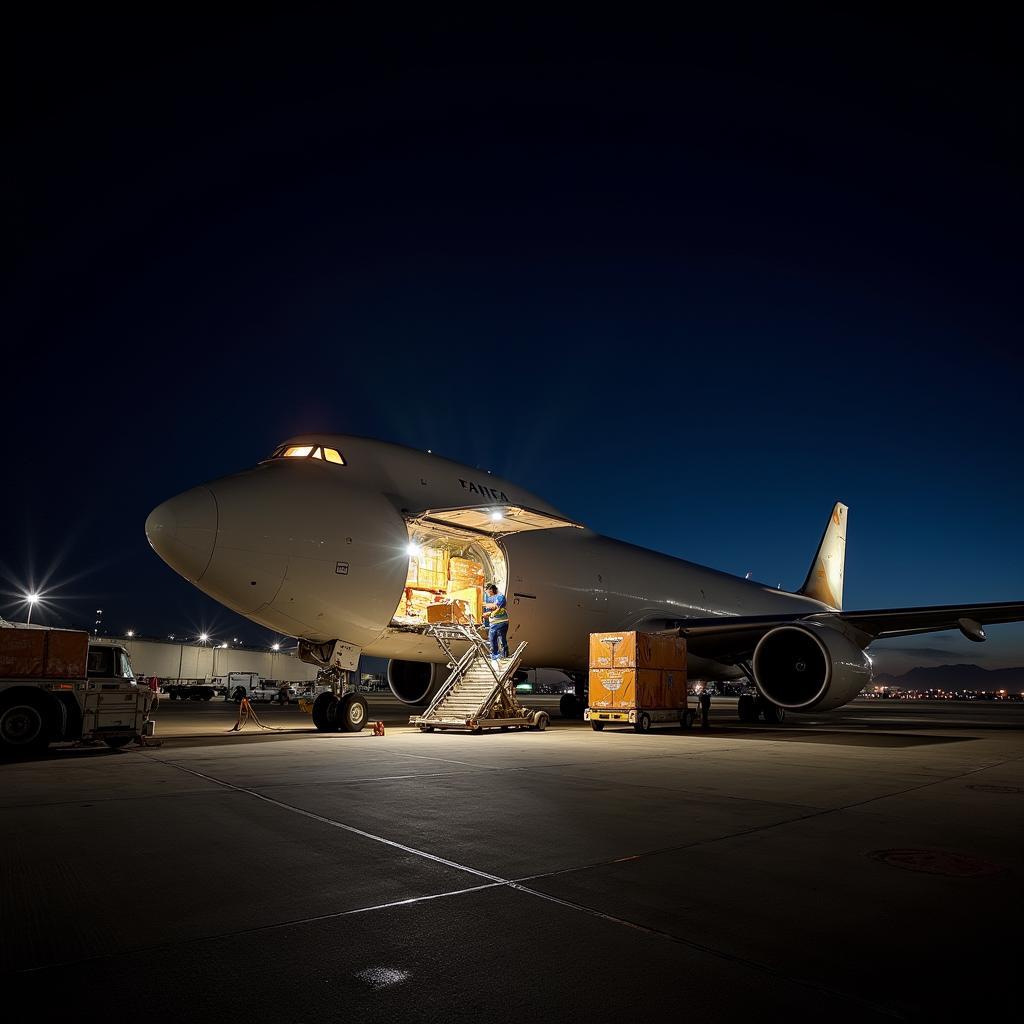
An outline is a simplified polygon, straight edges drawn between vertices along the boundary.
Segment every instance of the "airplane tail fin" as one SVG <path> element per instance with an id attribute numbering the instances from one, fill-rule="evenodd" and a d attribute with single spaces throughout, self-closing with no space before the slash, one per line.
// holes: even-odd
<path id="1" fill-rule="evenodd" d="M 842 609 L 848 506 L 837 501 L 805 581 L 798 593 L 822 602 L 836 609 Z"/>

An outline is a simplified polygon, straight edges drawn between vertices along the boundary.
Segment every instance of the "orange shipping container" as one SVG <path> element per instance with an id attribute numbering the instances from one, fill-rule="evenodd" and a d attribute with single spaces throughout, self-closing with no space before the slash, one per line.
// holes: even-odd
<path id="1" fill-rule="evenodd" d="M 599 669 L 590 669 L 589 680 L 589 705 L 593 708 L 621 710 L 636 709 L 646 710 L 661 709 L 686 709 L 686 674 L 677 670 L 641 669 L 630 668 L 620 669 Z"/>
<path id="2" fill-rule="evenodd" d="M 686 671 L 686 647 L 685 640 L 673 634 L 652 634 L 633 631 L 625 631 L 616 633 L 593 633 L 590 637 L 590 669 L 616 668 L 651 669 Z"/>

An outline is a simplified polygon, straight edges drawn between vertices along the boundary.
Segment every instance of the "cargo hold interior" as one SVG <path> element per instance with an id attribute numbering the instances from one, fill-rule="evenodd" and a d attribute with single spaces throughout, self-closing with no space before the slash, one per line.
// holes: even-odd
<path id="1" fill-rule="evenodd" d="M 484 584 L 493 581 L 503 593 L 507 579 L 507 565 L 505 555 L 498 542 L 492 538 L 454 528 L 436 527 L 417 522 L 409 524 L 409 559 L 406 584 L 391 624 L 403 628 L 424 627 L 430 623 L 447 621 L 481 622 Z"/>

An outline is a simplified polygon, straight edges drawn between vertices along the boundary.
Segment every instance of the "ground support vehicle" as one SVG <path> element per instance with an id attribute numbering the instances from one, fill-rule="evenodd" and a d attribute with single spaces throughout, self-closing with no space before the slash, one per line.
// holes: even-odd
<path id="1" fill-rule="evenodd" d="M 451 730 L 479 733 L 487 729 L 527 728 L 543 731 L 549 722 L 545 711 L 531 711 L 520 704 L 516 692 L 515 675 L 527 647 L 527 642 L 521 642 L 509 658 L 491 662 L 487 644 L 472 624 L 438 622 L 428 627 L 426 632 L 434 636 L 453 669 L 424 714 L 410 717 L 410 723 L 424 732 Z M 469 644 L 464 654 L 458 658 L 451 646 L 453 642 Z"/>
<path id="2" fill-rule="evenodd" d="M 671 722 L 685 729 L 692 728 L 694 716 L 687 699 L 686 640 L 675 634 L 621 632 L 617 633 L 594 633 L 590 635 L 589 705 L 584 712 L 584 719 L 590 722 L 594 731 L 600 731 L 608 724 L 629 724 L 638 732 L 647 732 L 657 723 Z"/>
<path id="3" fill-rule="evenodd" d="M 169 700 L 198 701 L 207 701 L 212 700 L 216 692 L 214 687 L 201 682 L 189 683 L 178 682 L 166 684 L 165 689 Z"/>
<path id="4" fill-rule="evenodd" d="M 41 753 L 52 742 L 101 740 L 114 749 L 153 734 L 155 724 L 148 716 L 153 702 L 153 691 L 136 683 L 127 651 L 121 646 L 90 642 L 88 632 L 6 623 L 0 627 L 0 752 L 9 756 Z"/>

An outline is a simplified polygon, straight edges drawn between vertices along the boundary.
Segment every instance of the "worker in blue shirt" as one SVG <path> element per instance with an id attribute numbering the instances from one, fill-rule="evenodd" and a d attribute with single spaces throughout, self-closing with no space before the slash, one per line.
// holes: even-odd
<path id="1" fill-rule="evenodd" d="M 489 582 L 485 587 L 484 610 L 488 624 L 488 633 L 492 661 L 496 661 L 499 657 L 508 658 L 507 634 L 509 625 L 509 617 L 507 612 L 505 596 L 499 592 L 495 584 Z"/>

